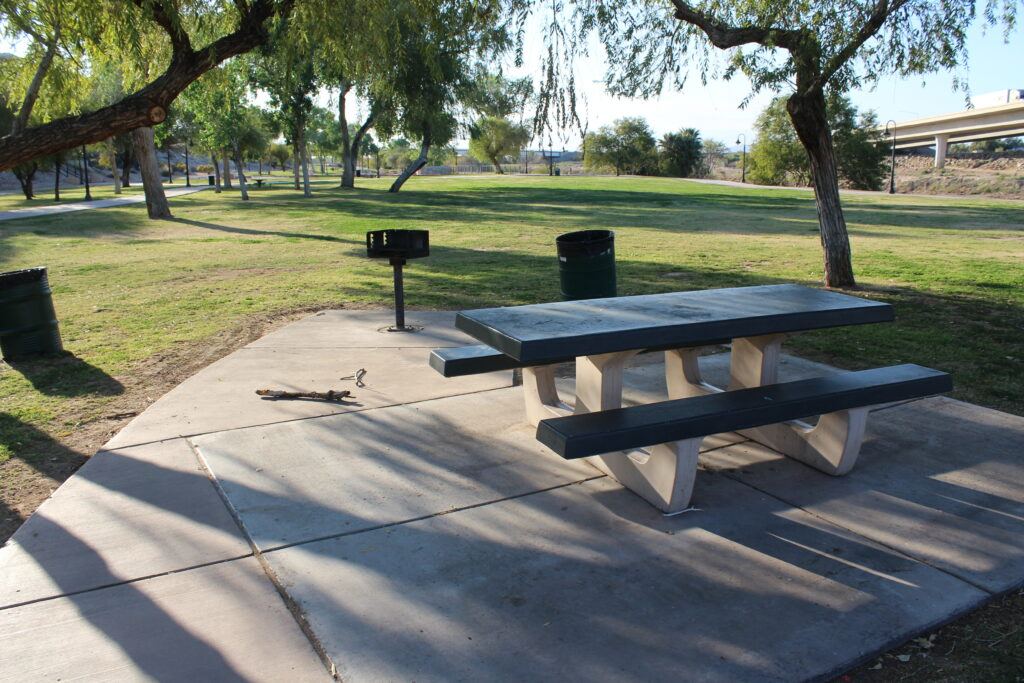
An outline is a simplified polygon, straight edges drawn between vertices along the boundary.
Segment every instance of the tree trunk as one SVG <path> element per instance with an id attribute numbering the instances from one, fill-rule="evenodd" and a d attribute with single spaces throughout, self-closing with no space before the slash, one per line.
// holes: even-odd
<path id="1" fill-rule="evenodd" d="M 398 176 L 388 191 L 395 194 L 399 191 L 406 180 L 426 165 L 431 141 L 431 136 L 429 126 L 424 132 L 423 139 L 419 156 Z"/>
<path id="2" fill-rule="evenodd" d="M 229 154 L 227 150 L 223 150 L 223 186 L 225 190 L 229 190 L 233 189 L 229 160 Z"/>
<path id="3" fill-rule="evenodd" d="M 249 196 L 247 190 L 246 178 L 244 172 L 242 158 L 240 152 L 236 152 L 235 161 L 241 196 L 243 201 L 249 201 Z"/>
<path id="4" fill-rule="evenodd" d="M 841 205 L 834 149 L 830 130 L 827 120 L 824 92 L 819 89 L 808 93 L 794 94 L 787 101 L 787 109 L 796 132 L 809 157 L 812 180 L 815 192 L 821 242 L 823 250 L 825 275 L 824 280 L 826 286 L 849 288 L 856 286 L 853 270 L 850 244 L 845 219 Z"/>
<path id="5" fill-rule="evenodd" d="M 122 187 L 126 188 L 131 186 L 130 181 L 131 166 L 133 162 L 131 154 L 131 147 L 130 144 L 123 154 L 123 159 L 124 161 L 122 169 Z"/>
<path id="6" fill-rule="evenodd" d="M 215 176 L 215 193 L 221 193 L 222 189 L 221 181 L 220 166 L 215 152 L 211 152 L 210 156 Z"/>
<path id="7" fill-rule="evenodd" d="M 300 144 L 296 138 L 293 142 L 293 167 L 294 189 L 297 191 L 301 189 L 300 178 L 300 161 L 301 155 Z"/>
<path id="8" fill-rule="evenodd" d="M 342 178 L 340 187 L 347 188 L 354 188 L 354 177 L 362 141 L 366 134 L 373 125 L 377 115 L 376 109 L 372 105 L 366 120 L 362 123 L 353 136 L 349 140 L 347 122 L 343 123 L 342 134 Z"/>
<path id="9" fill-rule="evenodd" d="M 168 183 L 173 185 L 173 168 L 171 160 L 171 153 L 169 147 L 166 151 L 166 156 L 168 172 Z"/>
<path id="10" fill-rule="evenodd" d="M 133 130 L 132 137 L 136 156 L 139 162 L 148 214 L 151 219 L 160 219 L 172 217 L 169 205 L 162 186 L 160 170 L 155 147 L 153 129 L 149 127 L 144 127 Z"/>
<path id="11" fill-rule="evenodd" d="M 302 161 L 302 171 L 303 193 L 305 197 L 311 197 L 311 192 L 308 162 L 308 156 L 305 145 L 304 135 L 300 137 L 300 157 Z"/>
<path id="12" fill-rule="evenodd" d="M 25 95 L 18 113 L 12 125 L 11 135 L 16 135 L 22 132 L 28 126 L 28 122 L 41 88 L 42 83 L 51 65 L 57 51 L 57 35 L 47 46 Z"/>
<path id="13" fill-rule="evenodd" d="M 491 158 L 492 163 L 495 167 L 497 174 L 505 174 L 498 160 L 495 156 Z"/>
<path id="14" fill-rule="evenodd" d="M 35 198 L 33 186 L 34 176 L 38 168 L 38 164 L 35 161 L 15 166 L 12 170 L 18 181 L 24 195 L 27 200 Z"/>
<path id="15" fill-rule="evenodd" d="M 115 195 L 119 195 L 122 194 L 120 173 L 117 161 L 117 152 L 116 145 L 112 140 L 108 142 L 108 150 L 111 156 L 111 163 L 112 177 Z"/>
<path id="16" fill-rule="evenodd" d="M 58 156 L 54 161 L 55 170 L 54 179 L 54 201 L 60 201 L 60 180 L 61 160 Z"/>

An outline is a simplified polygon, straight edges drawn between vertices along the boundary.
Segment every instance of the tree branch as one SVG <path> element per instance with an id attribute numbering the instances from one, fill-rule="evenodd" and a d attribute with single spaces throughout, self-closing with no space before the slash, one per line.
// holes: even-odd
<path id="1" fill-rule="evenodd" d="M 698 10 L 683 0 L 672 0 L 675 10 L 675 18 L 697 27 L 707 35 L 712 44 L 721 49 L 734 48 L 745 44 L 756 43 L 764 45 L 775 45 L 786 48 L 793 47 L 799 38 L 799 33 L 796 31 L 771 27 L 732 27 Z"/>
<path id="2" fill-rule="evenodd" d="M 123 134 L 140 127 L 158 124 L 164 120 L 167 109 L 181 91 L 202 75 L 230 57 L 249 51 L 267 41 L 266 21 L 276 14 L 283 16 L 290 12 L 294 0 L 253 0 L 248 13 L 240 17 L 238 29 L 202 48 L 173 59 L 163 74 L 142 89 L 113 104 L 89 113 L 60 119 L 0 138 L 0 170 L 6 170 L 18 164 L 63 150 L 102 141 L 112 136 Z"/>
<path id="3" fill-rule="evenodd" d="M 908 0 L 894 0 L 891 6 L 888 0 L 877 0 L 872 12 L 865 23 L 850 42 L 832 57 L 822 69 L 821 73 L 811 87 L 823 87 L 828 81 L 848 60 L 852 58 L 858 49 L 879 31 L 887 18 L 907 4 Z"/>
<path id="4" fill-rule="evenodd" d="M 149 12 L 153 21 L 165 31 L 170 39 L 174 58 L 192 53 L 191 39 L 182 26 L 175 10 L 172 14 L 168 13 L 168 9 L 163 0 L 158 0 L 151 2 L 144 0 L 132 0 L 134 4 L 144 12 Z"/>

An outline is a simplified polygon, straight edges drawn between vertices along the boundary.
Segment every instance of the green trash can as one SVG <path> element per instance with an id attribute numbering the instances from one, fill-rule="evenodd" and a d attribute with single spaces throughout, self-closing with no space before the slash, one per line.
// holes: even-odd
<path id="1" fill-rule="evenodd" d="M 607 230 L 586 230 L 563 234 L 556 238 L 556 244 L 559 262 L 559 271 L 562 299 L 567 300 L 575 300 L 616 296 L 616 271 L 614 249 L 614 232 Z"/>
<path id="2" fill-rule="evenodd" d="M 0 352 L 4 360 L 15 360 L 29 356 L 60 354 L 63 350 L 45 266 L 23 270 L 0 273 Z"/>

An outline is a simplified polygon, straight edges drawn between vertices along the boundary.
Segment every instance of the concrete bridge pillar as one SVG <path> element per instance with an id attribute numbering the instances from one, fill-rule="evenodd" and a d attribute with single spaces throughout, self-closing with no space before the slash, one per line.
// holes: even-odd
<path id="1" fill-rule="evenodd" d="M 935 136 L 935 150 L 934 167 L 939 168 L 943 168 L 945 162 L 947 150 L 948 136 L 947 134 L 941 134 Z"/>

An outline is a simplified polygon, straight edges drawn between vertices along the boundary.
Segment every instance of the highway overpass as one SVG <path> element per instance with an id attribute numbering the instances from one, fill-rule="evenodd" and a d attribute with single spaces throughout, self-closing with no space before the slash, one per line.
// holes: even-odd
<path id="1" fill-rule="evenodd" d="M 944 164 L 948 144 L 977 141 L 1024 135 L 1024 100 L 1017 100 L 1009 103 L 971 109 L 960 112 L 900 122 L 895 124 L 895 140 L 897 149 L 916 148 L 935 145 L 935 167 L 941 168 Z M 887 141 L 893 140 L 891 124 L 885 135 Z"/>

